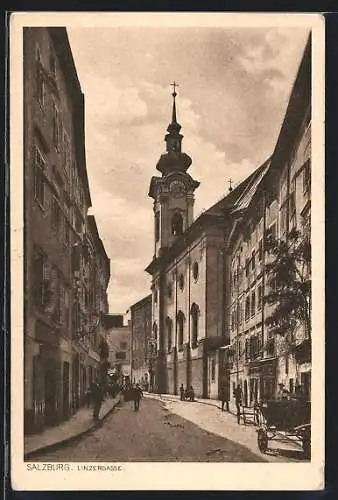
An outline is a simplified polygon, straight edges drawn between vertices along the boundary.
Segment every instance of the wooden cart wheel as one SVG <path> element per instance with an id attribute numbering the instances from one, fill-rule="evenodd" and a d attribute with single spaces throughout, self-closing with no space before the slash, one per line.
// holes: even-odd
<path id="1" fill-rule="evenodd" d="M 267 451 L 268 445 L 268 439 L 267 432 L 263 429 L 259 429 L 258 434 L 258 447 L 261 452 L 264 453 Z"/>
<path id="2" fill-rule="evenodd" d="M 309 429 L 305 429 L 303 435 L 302 444 L 304 456 L 307 458 L 310 458 L 311 456 L 311 434 Z"/>

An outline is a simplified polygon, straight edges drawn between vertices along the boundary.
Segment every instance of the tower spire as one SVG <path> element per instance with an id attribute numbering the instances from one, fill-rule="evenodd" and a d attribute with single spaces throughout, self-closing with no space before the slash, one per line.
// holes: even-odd
<path id="1" fill-rule="evenodd" d="M 172 92 L 173 102 L 172 119 L 172 124 L 177 124 L 176 109 L 176 97 L 177 95 L 176 90 L 177 89 L 175 88 L 179 86 L 175 81 L 170 85 L 173 86 L 173 94 Z"/>
<path id="2" fill-rule="evenodd" d="M 177 94 L 176 89 L 178 85 L 175 81 L 170 84 L 173 88 L 172 96 L 173 100 L 172 115 L 171 123 L 167 126 L 167 134 L 165 135 L 166 149 L 166 153 L 161 156 L 156 168 L 164 175 L 175 171 L 186 172 L 190 166 L 192 161 L 188 155 L 182 152 L 182 142 L 183 136 L 180 132 L 182 126 L 177 122 L 176 105 L 176 100 Z"/>

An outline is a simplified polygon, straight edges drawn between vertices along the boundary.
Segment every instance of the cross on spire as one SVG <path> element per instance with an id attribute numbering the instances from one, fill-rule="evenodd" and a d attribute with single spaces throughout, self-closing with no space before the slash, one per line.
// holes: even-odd
<path id="1" fill-rule="evenodd" d="M 172 94 L 174 98 L 177 96 L 176 89 L 176 87 L 180 86 L 174 81 L 174 82 L 170 84 L 173 88 L 173 94 Z"/>
<path id="2" fill-rule="evenodd" d="M 233 182 L 231 178 L 230 178 L 228 182 L 229 184 L 229 191 L 230 193 L 233 189 L 232 184 Z"/>

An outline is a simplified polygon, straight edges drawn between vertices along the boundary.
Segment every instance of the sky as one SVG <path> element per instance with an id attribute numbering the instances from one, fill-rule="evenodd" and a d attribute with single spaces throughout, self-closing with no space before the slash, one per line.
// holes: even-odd
<path id="1" fill-rule="evenodd" d="M 165 150 L 164 136 L 171 118 L 172 102 L 170 82 L 178 81 L 177 116 L 184 136 L 182 149 L 193 161 L 188 173 L 201 183 L 195 194 L 195 217 L 228 193 L 230 177 L 235 186 L 268 158 L 273 151 L 285 113 L 288 101 L 309 32 L 303 28 L 136 28 L 126 27 L 104 28 L 72 28 L 67 30 L 82 90 L 85 96 L 86 142 L 86 158 L 92 205 L 90 211 L 96 218 L 98 229 L 111 263 L 111 277 L 108 289 L 110 313 L 125 313 L 131 305 L 150 293 L 150 277 L 144 270 L 152 259 L 154 245 L 153 200 L 147 196 L 151 176 L 160 174 L 155 167 L 160 156 Z"/>

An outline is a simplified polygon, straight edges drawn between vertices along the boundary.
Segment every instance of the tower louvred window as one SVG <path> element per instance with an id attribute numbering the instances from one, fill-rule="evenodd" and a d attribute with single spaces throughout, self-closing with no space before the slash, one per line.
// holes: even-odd
<path id="1" fill-rule="evenodd" d="M 176 236 L 178 235 L 182 235 L 183 233 L 183 218 L 181 213 L 179 212 L 175 212 L 172 218 L 172 234 Z"/>

